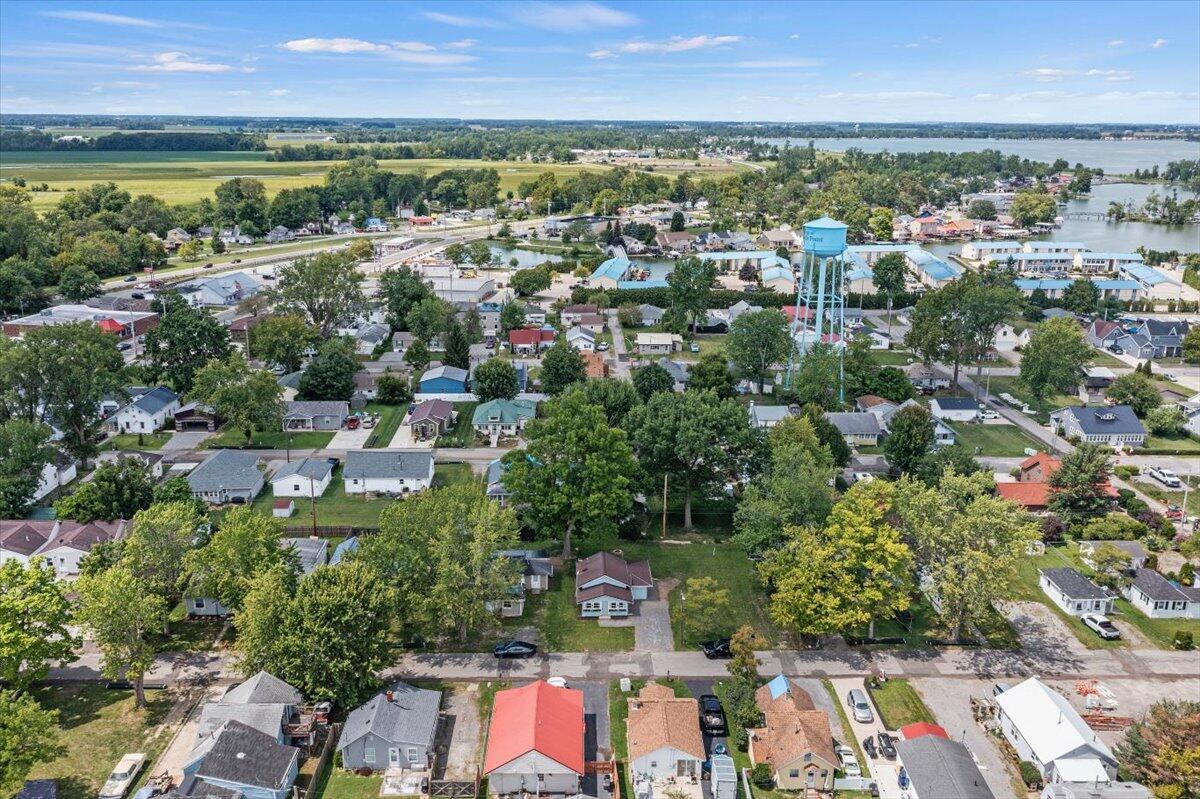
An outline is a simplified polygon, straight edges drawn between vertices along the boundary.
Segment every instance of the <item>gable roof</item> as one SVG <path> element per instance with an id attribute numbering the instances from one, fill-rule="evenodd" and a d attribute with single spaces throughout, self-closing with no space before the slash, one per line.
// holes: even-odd
<path id="1" fill-rule="evenodd" d="M 124 531 L 127 522 L 120 520 L 110 522 L 98 520 L 86 523 L 66 521 L 59 522 L 57 531 L 46 544 L 43 551 L 47 551 L 61 547 L 71 548 L 79 551 L 88 552 L 98 544 L 119 538 Z"/>
<path id="2" fill-rule="evenodd" d="M 302 538 L 284 538 L 279 541 L 280 546 L 286 549 L 290 549 L 296 553 L 298 558 L 301 574 L 310 574 L 317 566 L 325 564 L 328 547 L 328 541 L 324 539 Z"/>
<path id="3" fill-rule="evenodd" d="M 472 424 L 477 426 L 491 424 L 514 424 L 523 419 L 532 419 L 536 414 L 536 402 L 532 400 L 514 400 L 496 399 L 477 405 L 473 413 Z"/>
<path id="4" fill-rule="evenodd" d="M 1075 569 L 1066 567 L 1039 570 L 1045 577 L 1062 591 L 1064 595 L 1073 599 L 1092 600 L 1109 598 L 1109 594 Z"/>
<path id="5" fill-rule="evenodd" d="M 312 401 L 301 400 L 285 402 L 284 407 L 284 417 L 301 418 L 310 418 L 323 415 L 332 416 L 346 416 L 349 411 L 349 403 L 344 401 Z"/>
<path id="6" fill-rule="evenodd" d="M 1026 472 L 1037 466 L 1041 466 L 1044 474 L 1047 477 L 1055 471 L 1061 466 L 1061 460 L 1055 458 L 1042 450 L 1020 462 L 1018 469 L 1022 472 Z"/>
<path id="7" fill-rule="evenodd" d="M 669 687 L 650 682 L 643 688 L 637 697 L 628 699 L 627 734 L 629 759 L 633 760 L 652 753 L 664 747 L 671 747 L 700 760 L 704 760 L 706 753 L 698 722 L 699 714 L 698 702 L 693 698 L 677 698 Z"/>
<path id="8" fill-rule="evenodd" d="M 1050 497 L 1050 484 L 1045 482 L 1026 482 L 1004 482 L 996 484 L 996 493 L 999 497 L 1016 503 L 1028 508 L 1040 508 L 1048 506 Z"/>
<path id="9" fill-rule="evenodd" d="M 14 552 L 27 557 L 33 554 L 46 544 L 53 532 L 55 521 L 2 520 L 0 524 L 0 550 Z"/>
<path id="10" fill-rule="evenodd" d="M 915 789 L 921 796 L 940 797 L 954 797 L 958 799 L 996 799 L 975 763 L 971 753 L 960 743 L 932 735 L 924 735 L 917 738 L 895 742 L 897 753 Z"/>
<path id="11" fill-rule="evenodd" d="M 576 561 L 576 585 L 581 586 L 599 578 L 607 576 L 625 586 L 651 587 L 653 582 L 648 561 L 629 562 L 612 552 L 600 552 Z"/>
<path id="12" fill-rule="evenodd" d="M 465 384 L 469 374 L 466 370 L 452 366 L 442 365 L 437 367 L 427 370 L 421 377 L 419 382 L 423 383 L 427 380 L 431 380 L 443 377 L 457 382 Z"/>
<path id="13" fill-rule="evenodd" d="M 332 465 L 328 459 L 310 458 L 304 458 L 299 460 L 288 463 L 280 467 L 273 477 L 272 482 L 298 475 L 316 481 L 321 481 L 329 477 L 332 472 Z"/>
<path id="14" fill-rule="evenodd" d="M 137 408 L 145 413 L 153 415 L 159 412 L 179 399 L 178 395 L 170 389 L 164 386 L 158 386 L 141 394 L 131 401 L 127 407 L 131 406 Z"/>
<path id="15" fill-rule="evenodd" d="M 970 397 L 934 397 L 930 402 L 936 402 L 941 409 L 946 410 L 978 410 L 978 404 L 976 400 Z"/>
<path id="16" fill-rule="evenodd" d="M 539 328 L 522 328 L 509 331 L 509 343 L 514 346 L 531 346 L 554 340 L 556 334 L 554 330 Z"/>
<path id="17" fill-rule="evenodd" d="M 345 539 L 335 547 L 329 561 L 329 565 L 337 565 L 349 554 L 355 552 L 359 549 L 359 540 L 356 536 Z"/>
<path id="18" fill-rule="evenodd" d="M 1076 421 L 1085 435 L 1139 434 L 1144 435 L 1145 429 L 1131 407 L 1126 405 L 1115 405 L 1111 406 L 1097 406 L 1067 407 L 1054 412 L 1054 416 L 1072 416 Z"/>
<path id="19" fill-rule="evenodd" d="M 1184 587 L 1167 579 L 1156 571 L 1146 568 L 1138 568 L 1136 572 L 1132 585 L 1137 587 L 1153 601 L 1175 601 L 1200 602 L 1200 587 Z"/>
<path id="20" fill-rule="evenodd" d="M 265 671 L 260 671 L 242 683 L 228 690 L 220 701 L 227 704 L 246 704 L 279 703 L 298 705 L 304 701 L 299 691 L 284 681 Z"/>
<path id="21" fill-rule="evenodd" d="M 338 746 L 341 750 L 368 733 L 372 733 L 390 743 L 420 745 L 428 748 L 432 746 L 438 722 L 441 695 L 439 691 L 418 688 L 399 681 L 352 711 L 347 717 Z"/>
<path id="22" fill-rule="evenodd" d="M 201 741 L 215 734 L 228 722 L 235 721 L 277 739 L 288 716 L 288 705 L 283 703 L 256 703 L 248 704 L 222 702 L 207 702 L 202 708 L 195 739 Z"/>
<path id="23" fill-rule="evenodd" d="M 1032 676 L 1025 681 L 997 695 L 994 700 L 1017 728 L 1041 763 L 1047 764 L 1082 747 L 1089 747 L 1100 757 L 1112 763 L 1116 762 L 1110 749 L 1080 717 L 1068 700 Z"/>
<path id="24" fill-rule="evenodd" d="M 343 477 L 353 479 L 426 478 L 430 475 L 433 458 L 432 452 L 349 450 L 346 454 Z"/>
<path id="25" fill-rule="evenodd" d="M 523 687 L 503 690 L 495 694 L 483 772 L 489 773 L 534 750 L 578 774 L 584 772 L 584 727 L 583 694 L 580 690 L 553 687 L 542 679 Z"/>
<path id="26" fill-rule="evenodd" d="M 824 416 L 842 435 L 880 435 L 881 431 L 878 418 L 875 413 L 865 412 L 824 412 Z"/>
<path id="27" fill-rule="evenodd" d="M 237 721 L 229 721 L 219 733 L 215 742 L 205 755 L 195 773 L 198 777 L 230 783 L 277 790 L 288 788 L 292 777 L 291 772 L 298 759 L 299 749 L 279 744 L 274 738 Z"/>
<path id="28" fill-rule="evenodd" d="M 261 483 L 262 475 L 257 466 L 260 457 L 256 454 L 225 449 L 221 449 L 212 454 L 188 474 L 187 480 L 193 492 L 216 491 L 222 489 L 237 489 L 255 487 Z"/>
<path id="29" fill-rule="evenodd" d="M 454 408 L 450 402 L 440 399 L 434 399 L 420 402 L 414 407 L 409 416 L 409 424 L 430 420 L 444 421 L 451 418 Z"/>

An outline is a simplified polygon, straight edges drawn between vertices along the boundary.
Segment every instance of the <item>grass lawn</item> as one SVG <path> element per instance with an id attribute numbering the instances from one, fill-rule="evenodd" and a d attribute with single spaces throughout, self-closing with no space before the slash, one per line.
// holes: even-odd
<path id="1" fill-rule="evenodd" d="M 835 708 L 840 719 L 841 734 L 834 736 L 841 742 L 849 745 L 854 751 L 862 769 L 862 776 L 866 777 L 870 776 L 869 764 L 866 758 L 848 717 L 847 716 L 844 701 L 838 696 L 837 692 L 829 679 L 822 679 L 821 681 Z"/>
<path id="2" fill-rule="evenodd" d="M 253 434 L 250 446 L 255 448 L 280 449 L 321 449 L 326 448 L 335 433 L 331 431 L 298 431 L 287 433 L 281 430 L 257 431 Z M 246 446 L 244 432 L 227 426 L 208 439 L 205 446 L 209 448 L 241 448 Z"/>
<path id="3" fill-rule="evenodd" d="M 916 356 L 907 351 L 901 350 L 877 350 L 871 352 L 871 357 L 881 366 L 892 366 L 901 367 L 917 360 Z M 886 326 L 881 325 L 878 330 L 886 330 Z"/>
<path id="4" fill-rule="evenodd" d="M 1047 424 L 1049 417 L 1049 412 L 1067 406 L 1079 406 L 1083 404 L 1076 395 L 1059 395 L 1048 397 L 1041 408 L 1025 386 L 1019 382 L 1018 377 L 1004 376 L 991 376 L 989 385 L 985 376 L 985 385 L 989 386 L 991 395 L 998 399 L 1001 393 L 1007 393 L 1029 404 L 1036 412 L 1033 416 L 1040 424 Z"/>
<path id="5" fill-rule="evenodd" d="M 369 403 L 364 409 L 370 412 L 380 414 L 380 418 L 365 445 L 368 448 L 385 448 L 389 446 L 404 418 L 406 411 L 406 406 L 394 406 L 377 403 Z"/>
<path id="6" fill-rule="evenodd" d="M 163 720 L 173 703 L 173 698 L 163 691 L 147 691 L 148 708 L 135 710 L 132 690 L 109 690 L 98 684 L 62 683 L 49 687 L 35 688 L 33 692 L 41 705 L 59 711 L 60 743 L 63 751 L 55 760 L 35 766 L 29 775 L 30 779 L 49 778 L 58 779 L 61 799 L 93 799 L 122 755 L 134 752 L 144 752 L 152 764 L 170 739 L 170 730 L 153 731 Z"/>
<path id="7" fill-rule="evenodd" d="M 181 600 L 171 611 L 169 617 L 170 636 L 160 636 L 157 645 L 158 651 L 200 652 L 211 649 L 214 641 L 224 625 L 224 619 L 209 617 L 187 618 L 185 606 Z"/>
<path id="8" fill-rule="evenodd" d="M 1200 455 L 1200 439 L 1188 436 L 1169 437 L 1154 435 L 1149 435 L 1143 447 L 1136 451 L 1140 454 L 1150 454 L 1154 453 L 1165 454 Z"/>
<path id="9" fill-rule="evenodd" d="M 878 709 L 883 724 L 887 730 L 895 730 L 912 723 L 922 722 L 937 723 L 932 714 L 916 691 L 905 678 L 890 678 L 879 687 L 870 687 L 868 682 L 868 689 Z"/>
<path id="10" fill-rule="evenodd" d="M 952 422 L 948 423 L 957 435 L 957 443 L 965 447 L 967 451 L 979 456 L 1008 457 L 1023 456 L 1026 448 L 1040 449 L 1040 445 L 1017 426 L 1012 424 L 992 424 Z"/>
<path id="11" fill-rule="evenodd" d="M 693 340 L 700 348 L 700 352 L 691 352 L 690 343 L 685 341 L 683 351 L 673 357 L 682 361 L 697 361 L 709 352 L 724 351 L 724 342 L 727 336 L 723 334 L 698 334 Z"/>
<path id="12" fill-rule="evenodd" d="M 1090 365 L 1112 368 L 1130 368 L 1128 364 L 1107 352 L 1096 349 L 1090 360 Z"/>
<path id="13" fill-rule="evenodd" d="M 1156 482 L 1138 479 L 1130 481 L 1142 492 L 1155 499 L 1165 503 L 1184 507 L 1184 492 L 1180 490 L 1167 490 Z M 1200 476 L 1194 475 L 1178 475 L 1181 480 L 1189 484 L 1191 488 L 1187 493 L 1186 512 L 1190 515 L 1200 515 Z"/>
<path id="14" fill-rule="evenodd" d="M 633 627 L 602 627 L 597 620 L 580 618 L 574 599 L 575 585 L 573 574 L 563 574 L 554 578 L 549 591 L 536 595 L 527 595 L 524 615 L 519 619 L 506 620 L 517 626 L 535 626 L 539 632 L 539 645 L 549 651 L 632 651 L 634 640 Z"/>
<path id="15" fill-rule="evenodd" d="M 655 541 L 637 542 L 620 542 L 613 545 L 623 549 L 626 558 L 635 560 L 648 559 L 655 579 L 676 578 L 680 584 L 670 593 L 670 608 L 676 649 L 689 649 L 715 633 L 730 633 L 744 625 L 752 626 L 773 646 L 780 636 L 767 614 L 767 600 L 752 563 L 741 549 L 733 545 L 669 530 L 670 540 L 692 540 L 686 544 L 666 544 Z M 682 636 L 679 623 L 688 609 L 681 599 L 688 577 L 713 577 L 730 595 L 730 606 L 718 621 L 719 626 L 707 632 Z"/>
<path id="16" fill-rule="evenodd" d="M 377 799 L 380 793 L 383 777 L 379 775 L 362 777 L 333 766 L 333 758 L 331 758 L 326 775 L 317 788 L 314 794 L 315 799 Z"/>
<path id="17" fill-rule="evenodd" d="M 470 465 L 466 463 L 436 463 L 433 483 L 434 487 L 464 483 L 471 483 L 480 484 L 482 480 L 481 476 L 476 476 L 473 472 Z"/>
<path id="18" fill-rule="evenodd" d="M 148 434 L 141 434 L 141 439 L 139 443 L 139 433 L 112 435 L 101 445 L 103 449 L 121 450 L 125 451 L 132 450 L 156 450 L 161 448 L 170 438 L 172 434 L 168 431 Z"/>
<path id="19" fill-rule="evenodd" d="M 455 402 L 454 408 L 458 415 L 454 426 L 436 440 L 436 447 L 452 447 L 456 448 L 469 447 L 474 443 L 475 433 L 472 423 L 473 412 L 478 403 L 472 402 Z"/>
<path id="20" fill-rule="evenodd" d="M 1039 568 L 1073 567 L 1085 574 L 1091 574 L 1091 570 L 1080 561 L 1074 543 L 1061 547 L 1049 547 L 1044 555 L 1026 557 L 1020 562 L 1017 579 L 1013 583 L 1010 595 L 1013 600 L 1038 602 L 1044 605 L 1057 615 L 1088 649 L 1105 649 L 1128 648 L 1129 642 L 1123 639 L 1112 641 L 1102 639 L 1084 625 L 1078 618 L 1067 614 L 1049 600 L 1039 585 Z"/>

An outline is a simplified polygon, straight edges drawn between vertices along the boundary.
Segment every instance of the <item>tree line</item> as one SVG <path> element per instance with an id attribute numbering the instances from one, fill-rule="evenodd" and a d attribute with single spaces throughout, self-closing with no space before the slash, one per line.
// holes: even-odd
<path id="1" fill-rule="evenodd" d="M 266 136 L 237 133 L 205 132 L 117 132 L 91 138 L 62 138 L 39 130 L 6 127 L 0 130 L 0 151 L 136 151 L 159 152 L 194 151 L 266 151 Z"/>

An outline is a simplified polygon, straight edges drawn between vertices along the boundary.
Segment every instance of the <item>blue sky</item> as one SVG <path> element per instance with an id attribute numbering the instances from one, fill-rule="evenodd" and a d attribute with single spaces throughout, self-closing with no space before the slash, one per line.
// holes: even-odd
<path id="1" fill-rule="evenodd" d="M 875 3 L 599 2 L 209 2 L 97 3 L 0 1 L 0 111 L 15 113 L 193 114 L 500 118 L 1068 122 L 1200 122 L 1200 2 Z"/>

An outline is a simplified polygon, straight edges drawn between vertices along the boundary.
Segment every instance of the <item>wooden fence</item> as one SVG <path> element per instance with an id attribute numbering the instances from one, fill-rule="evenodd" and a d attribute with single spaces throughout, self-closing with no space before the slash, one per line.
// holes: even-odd
<path id="1" fill-rule="evenodd" d="M 316 794 L 317 787 L 324 774 L 327 767 L 331 767 L 331 760 L 340 736 L 342 723 L 334 723 L 329 725 L 327 735 L 323 745 L 308 785 L 303 789 L 293 785 L 292 799 L 308 799 Z"/>

